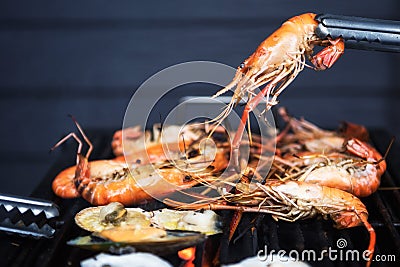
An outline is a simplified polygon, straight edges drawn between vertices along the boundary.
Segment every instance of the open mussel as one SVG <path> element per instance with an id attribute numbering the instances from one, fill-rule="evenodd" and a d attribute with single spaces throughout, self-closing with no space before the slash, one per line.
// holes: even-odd
<path id="1" fill-rule="evenodd" d="M 149 252 L 161 255 L 165 255 L 171 253 L 175 253 L 180 250 L 198 245 L 204 241 L 207 235 L 213 235 L 221 232 L 219 216 L 213 211 L 208 210 L 203 212 L 187 211 L 180 211 L 168 209 L 163 209 L 152 211 L 146 211 L 139 208 L 125 208 L 121 203 L 111 203 L 107 206 L 91 207 L 87 208 L 79 212 L 75 217 L 75 221 L 77 225 L 86 230 L 92 232 L 92 235 L 77 238 L 68 242 L 69 245 L 97 251 L 115 251 L 115 249 Z"/>
<path id="2" fill-rule="evenodd" d="M 208 210 L 202 212 L 190 211 L 181 211 L 169 209 L 162 209 L 154 211 L 148 211 L 138 208 L 124 208 L 122 204 L 117 204 L 111 203 L 107 206 L 91 207 L 87 208 L 79 212 L 75 217 L 75 221 L 77 225 L 86 230 L 92 232 L 100 232 L 111 228 L 120 227 L 117 229 L 130 228 L 142 228 L 153 227 L 166 230 L 175 230 L 199 232 L 207 235 L 211 235 L 221 233 L 219 216 L 214 211 Z"/>

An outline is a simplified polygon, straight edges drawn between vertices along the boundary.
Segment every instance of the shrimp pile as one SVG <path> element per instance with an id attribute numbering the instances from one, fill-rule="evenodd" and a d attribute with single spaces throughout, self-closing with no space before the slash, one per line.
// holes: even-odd
<path id="1" fill-rule="evenodd" d="M 232 238 L 243 212 L 268 213 L 276 220 L 295 221 L 319 216 L 333 221 L 336 228 L 341 229 L 365 225 L 370 237 L 368 248 L 370 255 L 368 266 L 371 262 L 376 240 L 375 232 L 368 220 L 368 212 L 365 206 L 359 198 L 368 196 L 376 191 L 379 186 L 381 177 L 386 169 L 386 163 L 383 156 L 367 142 L 368 133 L 365 127 L 346 122 L 345 127 L 337 131 L 330 131 L 322 129 L 303 119 L 299 120 L 288 115 L 283 107 L 279 112 L 287 124 L 277 137 L 277 149 L 272 166 L 264 178 L 252 183 L 245 179 L 234 185 L 236 190 L 228 191 L 218 188 L 214 188 L 222 194 L 217 198 L 199 199 L 193 203 L 187 204 L 171 199 L 165 201 L 166 205 L 187 209 L 235 210 L 228 239 Z M 256 171 L 250 167 L 241 175 L 245 177 L 252 177 Z M 231 184 L 227 179 L 221 183 Z M 269 160 L 261 158 L 259 160 Z"/>
<path id="2" fill-rule="evenodd" d="M 187 138 L 187 143 L 181 144 L 152 142 L 147 146 L 138 148 L 134 146 L 127 157 L 121 155 L 113 159 L 89 161 L 93 146 L 79 124 L 74 120 L 80 133 L 89 147 L 86 156 L 82 154 L 83 143 L 75 133 L 70 133 L 58 142 L 52 149 L 54 149 L 70 138 L 74 138 L 78 142 L 77 161 L 76 166 L 72 166 L 59 173 L 55 178 L 52 184 L 53 193 L 63 198 L 73 198 L 81 196 L 93 205 L 104 205 L 114 202 L 119 202 L 125 205 L 139 204 L 148 200 L 166 195 L 170 193 L 192 187 L 197 184 L 215 180 L 214 176 L 225 169 L 229 160 L 229 149 L 224 142 L 213 142 L 220 145 L 212 148 L 200 141 L 202 136 L 208 136 L 205 132 L 201 135 L 193 132 L 193 139 Z M 120 140 L 118 131 L 113 141 L 114 149 L 118 153 L 120 145 L 116 145 Z M 169 144 L 170 153 L 166 154 L 163 148 L 164 144 Z M 184 153 L 180 150 L 182 146 L 186 147 Z"/>
<path id="3" fill-rule="evenodd" d="M 272 169 L 269 173 L 269 177 L 282 180 L 297 180 L 326 186 L 340 189 L 348 192 L 358 197 L 365 197 L 375 192 L 379 187 L 381 177 L 386 169 L 386 163 L 383 156 L 373 147 L 366 140 L 368 135 L 364 126 L 357 126 L 351 123 L 345 124 L 351 126 L 351 132 L 347 126 L 344 131 L 329 131 L 321 129 L 315 125 L 305 120 L 301 120 L 288 116 L 285 109 L 281 108 L 279 112 L 287 122 L 287 127 L 278 138 L 278 143 L 277 145 L 278 153 L 275 157 Z"/>

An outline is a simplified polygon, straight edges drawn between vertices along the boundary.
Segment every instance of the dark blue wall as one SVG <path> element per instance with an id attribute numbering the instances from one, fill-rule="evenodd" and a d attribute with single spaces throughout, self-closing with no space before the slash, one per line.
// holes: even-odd
<path id="1" fill-rule="evenodd" d="M 112 131 L 121 127 L 125 109 L 134 91 L 144 81 L 159 70 L 178 63 L 195 60 L 209 60 L 237 66 L 257 47 L 260 42 L 289 17 L 307 12 L 340 14 L 399 20 L 400 3 L 396 0 L 332 1 L 310 1 L 266 0 L 243 1 L 239 0 L 161 1 L 92 1 L 10 1 L 0 3 L 0 120 L 2 125 L 0 135 L 0 191 L 27 195 L 44 175 L 58 155 L 48 155 L 48 149 L 64 134 L 74 129 L 66 114 L 74 114 L 85 128 L 104 128 Z M 400 127 L 398 117 L 400 113 L 400 56 L 396 54 L 347 50 L 345 55 L 331 70 L 319 73 L 305 69 L 281 97 L 281 103 L 289 107 L 293 114 L 305 117 L 322 126 L 333 127 L 343 120 L 347 120 L 363 124 L 371 128 L 384 128 L 400 137 Z M 197 88 L 187 89 L 186 95 L 205 95 L 215 93 L 210 88 L 199 93 Z M 177 102 L 177 97 L 171 96 L 167 105 L 174 106 Z"/>

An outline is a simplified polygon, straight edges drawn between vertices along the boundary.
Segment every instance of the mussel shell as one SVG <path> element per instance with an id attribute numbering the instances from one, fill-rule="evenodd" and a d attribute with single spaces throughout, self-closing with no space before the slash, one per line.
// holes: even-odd
<path id="1" fill-rule="evenodd" d="M 198 212 L 190 211 L 183 211 L 166 209 L 162 209 L 149 212 L 139 208 L 126 208 L 127 213 L 123 220 L 119 221 L 118 225 L 122 227 L 128 226 L 145 227 L 149 227 L 152 225 L 156 227 L 168 230 L 175 230 L 200 232 L 209 235 L 217 234 L 223 232 L 220 228 L 220 218 L 215 212 L 211 211 Z M 91 207 L 81 210 L 75 217 L 76 224 L 83 229 L 92 232 L 98 232 L 115 227 L 114 223 L 102 223 L 99 215 L 101 209 L 105 206 L 99 206 L 97 207 Z M 197 223 L 196 220 L 200 220 Z"/>
<path id="2" fill-rule="evenodd" d="M 135 251 L 148 252 L 159 255 L 166 255 L 174 253 L 186 248 L 195 246 L 205 241 L 206 237 L 204 234 L 194 232 L 176 231 L 167 231 L 167 236 L 160 238 L 156 238 L 150 241 L 133 242 L 125 243 L 106 240 L 94 235 L 81 237 L 68 241 L 66 244 L 88 250 L 106 252 L 114 252 L 120 248 L 123 252 L 123 248 L 129 250 L 130 248 Z"/>

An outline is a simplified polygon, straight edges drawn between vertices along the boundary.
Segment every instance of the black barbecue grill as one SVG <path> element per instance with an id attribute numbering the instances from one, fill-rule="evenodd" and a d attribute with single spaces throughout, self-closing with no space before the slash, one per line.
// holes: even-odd
<path id="1" fill-rule="evenodd" d="M 369 236 L 365 228 L 361 227 L 341 230 L 333 229 L 331 221 L 313 219 L 290 223 L 281 221 L 275 222 L 269 215 L 257 214 L 245 214 L 231 243 L 227 243 L 227 231 L 220 235 L 211 237 L 205 243 L 198 246 L 195 263 L 199 267 L 206 262 L 204 254 L 211 258 L 217 247 L 221 243 L 220 262 L 225 263 L 232 263 L 237 262 L 247 257 L 254 256 L 261 250 L 260 256 L 264 256 L 265 246 L 268 252 L 282 250 L 294 256 L 295 251 L 301 254 L 305 250 L 314 250 L 318 258 L 322 251 L 330 248 L 337 249 L 337 260 L 331 261 L 325 256 L 324 260 L 308 261 L 313 266 L 365 266 L 365 261 L 346 261 L 340 258 L 338 240 L 346 242 L 343 250 L 356 250 L 361 252 L 368 248 Z M 49 222 L 56 230 L 54 237 L 49 239 L 37 239 L 12 234 L 0 233 L 0 266 L 78 266 L 81 261 L 98 253 L 70 246 L 66 242 L 79 236 L 89 234 L 74 224 L 74 217 L 77 212 L 91 205 L 82 199 L 76 199 L 68 200 L 55 197 L 51 189 L 51 183 L 56 174 L 65 167 L 74 164 L 75 145 L 68 145 L 63 147 L 60 159 L 52 166 L 47 175 L 32 194 L 32 196 L 53 201 L 60 207 L 60 217 Z M 371 266 L 396 266 L 400 260 L 400 191 L 392 187 L 400 187 L 400 172 L 397 166 L 400 166 L 400 149 L 396 144 L 387 157 L 388 169 L 382 178 L 381 187 L 389 190 L 381 190 L 362 200 L 367 206 L 370 215 L 369 220 L 375 229 L 377 237 L 375 254 L 386 258 L 385 262 L 374 262 Z M 95 148 L 92 159 L 113 157 L 110 145 L 112 131 L 94 131 L 88 134 L 93 142 Z M 379 130 L 370 131 L 371 138 L 374 144 L 381 152 L 386 150 L 391 138 L 387 132 Z M 179 266 L 181 261 L 176 254 L 161 255 L 175 266 Z M 141 207 L 145 209 L 153 209 L 163 207 L 163 203 L 155 202 L 151 202 Z M 232 212 L 221 212 L 227 230 Z M 28 212 L 23 215 L 24 222 L 29 224 L 33 214 Z M 15 223 L 21 216 L 17 211 L 12 211 Z M 0 215 L 5 212 L 0 206 Z"/>

